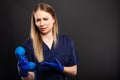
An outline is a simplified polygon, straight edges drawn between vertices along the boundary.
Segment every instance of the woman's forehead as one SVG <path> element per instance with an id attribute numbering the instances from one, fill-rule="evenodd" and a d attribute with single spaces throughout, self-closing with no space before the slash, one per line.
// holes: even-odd
<path id="1" fill-rule="evenodd" d="M 50 17 L 52 17 L 51 14 L 45 11 L 41 10 L 37 10 L 34 14 L 34 17 L 37 18 Z"/>

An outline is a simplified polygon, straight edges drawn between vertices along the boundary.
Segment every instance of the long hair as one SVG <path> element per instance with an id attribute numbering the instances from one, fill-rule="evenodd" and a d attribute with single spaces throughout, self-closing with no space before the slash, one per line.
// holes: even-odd
<path id="1" fill-rule="evenodd" d="M 55 21 L 55 23 L 53 25 L 53 31 L 52 29 L 53 33 L 53 37 L 54 47 L 57 45 L 57 41 L 58 29 L 58 24 L 56 15 L 53 8 L 48 4 L 44 3 L 40 3 L 36 5 L 33 10 L 31 17 L 31 29 L 30 34 L 33 44 L 34 53 L 39 63 L 40 62 L 44 60 L 43 54 L 43 50 L 42 43 L 43 42 L 41 37 L 40 32 L 36 25 L 35 24 L 35 20 L 34 15 L 36 11 L 40 9 L 40 10 L 50 13 L 53 18 Z"/>

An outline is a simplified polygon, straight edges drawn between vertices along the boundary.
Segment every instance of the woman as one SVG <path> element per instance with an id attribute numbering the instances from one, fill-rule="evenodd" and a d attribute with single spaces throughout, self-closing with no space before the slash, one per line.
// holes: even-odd
<path id="1" fill-rule="evenodd" d="M 25 50 L 25 60 L 21 61 L 18 62 L 18 68 L 21 76 L 23 80 L 69 80 L 68 77 L 69 76 L 75 76 L 77 73 L 77 63 L 76 54 L 73 42 L 68 36 L 58 34 L 58 24 L 56 16 L 54 11 L 52 7 L 49 5 L 45 3 L 41 3 L 39 4 L 38 4 L 34 7 L 33 12 L 31 18 L 31 31 L 30 36 L 22 45 Z M 36 64 L 36 66 L 33 70 L 23 69 L 23 67 L 29 66 L 28 63 L 31 62 L 32 62 Z"/>

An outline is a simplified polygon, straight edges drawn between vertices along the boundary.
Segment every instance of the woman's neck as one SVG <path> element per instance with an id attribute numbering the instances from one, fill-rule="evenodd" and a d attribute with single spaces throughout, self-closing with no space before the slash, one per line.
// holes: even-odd
<path id="1" fill-rule="evenodd" d="M 41 35 L 43 42 L 47 45 L 50 50 L 51 50 L 53 42 L 53 36 L 52 32 L 44 35 Z"/>
<path id="2" fill-rule="evenodd" d="M 54 33 L 50 32 L 46 34 L 42 34 L 41 36 L 44 42 L 44 40 L 45 40 L 49 41 L 47 40 L 53 40 L 53 34 Z"/>

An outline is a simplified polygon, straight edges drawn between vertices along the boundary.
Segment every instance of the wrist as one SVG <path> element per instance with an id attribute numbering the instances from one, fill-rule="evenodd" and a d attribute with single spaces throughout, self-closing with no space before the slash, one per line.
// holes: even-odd
<path id="1" fill-rule="evenodd" d="M 27 77 L 29 74 L 27 70 L 20 70 L 20 74 L 19 72 L 20 76 L 21 77 Z"/>
<path id="2" fill-rule="evenodd" d="M 60 66 L 59 70 L 61 73 L 64 69 L 64 66 Z"/>

